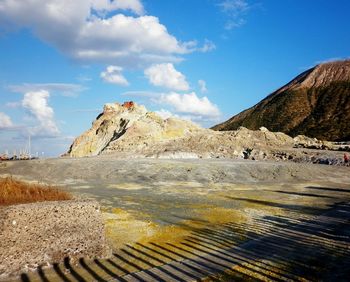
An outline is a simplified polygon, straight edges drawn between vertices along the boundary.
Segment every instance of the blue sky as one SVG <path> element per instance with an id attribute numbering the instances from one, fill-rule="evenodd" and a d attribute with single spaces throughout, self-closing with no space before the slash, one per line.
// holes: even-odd
<path id="1" fill-rule="evenodd" d="M 350 54 L 350 22 L 348 18 L 350 2 L 346 0 L 329 1 L 323 0 L 285 0 L 281 1 L 263 0 L 113 0 L 0 0 L 0 152 L 23 149 L 30 134 L 32 138 L 32 152 L 45 152 L 45 156 L 56 156 L 66 151 L 74 138 L 90 127 L 105 103 L 132 100 L 145 105 L 149 110 L 156 111 L 165 118 L 172 115 L 190 119 L 206 127 L 212 126 L 253 105 L 301 72 L 323 61 L 348 58 Z"/>

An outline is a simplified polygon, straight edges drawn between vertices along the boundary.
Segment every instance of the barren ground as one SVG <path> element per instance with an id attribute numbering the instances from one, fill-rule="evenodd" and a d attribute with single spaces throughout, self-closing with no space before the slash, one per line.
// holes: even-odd
<path id="1" fill-rule="evenodd" d="M 113 259 L 88 262 L 82 259 L 78 265 L 73 265 L 67 260 L 56 265 L 51 269 L 41 269 L 36 273 L 22 274 L 23 281 L 176 281 L 185 281 L 201 279 L 228 281 L 236 280 L 267 281 L 319 280 L 334 281 L 346 280 L 350 273 L 350 167 L 335 167 L 323 165 L 310 165 L 285 162 L 263 162 L 228 160 L 162 160 L 144 159 L 118 160 L 105 157 L 76 159 L 54 159 L 0 163 L 0 176 L 11 175 L 20 179 L 58 185 L 71 192 L 97 199 L 103 207 L 107 234 L 114 249 Z M 225 274 L 217 274 L 225 270 Z"/>

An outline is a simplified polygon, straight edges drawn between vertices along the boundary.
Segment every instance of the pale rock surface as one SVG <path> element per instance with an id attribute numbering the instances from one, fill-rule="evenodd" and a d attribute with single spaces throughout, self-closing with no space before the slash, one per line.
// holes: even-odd
<path id="1" fill-rule="evenodd" d="M 176 118 L 163 119 L 154 112 L 148 112 L 145 107 L 132 102 L 127 102 L 122 105 L 118 103 L 106 104 L 103 111 L 93 123 L 92 127 L 74 141 L 66 155 L 72 157 L 82 157 L 100 155 L 106 155 L 131 158 L 138 157 L 163 158 L 248 158 L 252 155 L 259 159 L 269 158 L 268 148 L 292 148 L 295 140 L 283 133 L 274 133 L 263 127 L 259 130 L 255 131 L 242 127 L 235 131 L 219 132 L 202 128 L 192 122 Z"/>
<path id="2" fill-rule="evenodd" d="M 307 148 L 320 149 L 331 149 L 333 146 L 332 142 L 319 140 L 316 138 L 311 138 L 303 135 L 299 135 L 295 137 L 294 136 L 295 147 Z"/>
<path id="3" fill-rule="evenodd" d="M 145 107 L 134 103 L 122 105 L 118 103 L 114 103 L 105 105 L 102 113 L 96 119 L 93 123 L 91 128 L 80 136 L 74 141 L 66 155 L 73 157 L 78 157 L 93 156 L 101 154 L 109 154 L 115 152 L 141 152 L 151 144 L 172 140 L 203 130 L 192 122 L 173 118 L 164 120 L 155 113 L 147 111 Z"/>

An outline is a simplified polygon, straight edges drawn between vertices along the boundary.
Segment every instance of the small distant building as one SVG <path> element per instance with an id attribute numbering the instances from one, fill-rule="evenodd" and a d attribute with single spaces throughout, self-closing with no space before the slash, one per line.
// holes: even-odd
<path id="1" fill-rule="evenodd" d="M 132 101 L 127 101 L 125 102 L 124 102 L 122 106 L 128 109 L 132 108 L 133 106 L 134 108 L 134 102 Z"/>

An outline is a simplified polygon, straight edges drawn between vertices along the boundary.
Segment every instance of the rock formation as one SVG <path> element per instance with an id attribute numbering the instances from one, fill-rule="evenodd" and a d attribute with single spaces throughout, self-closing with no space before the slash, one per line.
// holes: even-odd
<path id="1" fill-rule="evenodd" d="M 131 102 L 121 103 L 105 104 L 103 111 L 93 123 L 91 128 L 76 139 L 65 156 L 76 157 L 81 157 L 101 155 L 117 158 L 220 158 L 263 160 L 288 160 L 312 162 L 317 162 L 322 158 L 330 159 L 324 154 L 305 153 L 304 149 L 331 150 L 340 150 L 340 146 L 345 150 L 349 149 L 349 145 L 336 145 L 331 142 L 321 141 L 301 135 L 293 138 L 282 132 L 272 132 L 263 126 L 257 130 L 251 130 L 241 126 L 236 131 L 217 131 L 202 128 L 192 122 L 176 118 L 163 119 L 155 113 L 147 111 L 145 107 Z M 330 163 L 338 164 L 342 161 L 339 156 Z"/>
<path id="2" fill-rule="evenodd" d="M 244 158 L 265 159 L 270 157 L 270 148 L 292 148 L 295 143 L 293 139 L 284 133 L 273 133 L 262 127 L 257 132 L 242 127 L 235 131 L 227 132 L 219 132 L 202 128 L 189 121 L 173 118 L 163 119 L 155 113 L 147 111 L 145 107 L 131 102 L 122 103 L 106 104 L 102 112 L 93 123 L 91 128 L 76 139 L 65 156 L 78 157 L 101 155 L 111 155 L 117 157 L 185 158 Z"/>
<path id="3" fill-rule="evenodd" d="M 229 130 L 235 130 L 242 126 L 255 130 L 263 126 L 267 127 L 270 131 L 280 131 L 292 136 L 305 135 L 323 140 L 338 141 L 350 141 L 350 60 L 321 64 L 304 72 L 298 76 L 286 85 L 276 91 L 254 106 L 236 115 L 227 121 L 213 127 L 213 129 L 222 131 Z"/>
<path id="4" fill-rule="evenodd" d="M 132 152 L 137 153 L 142 152 L 151 144 L 177 139 L 202 130 L 204 130 L 191 122 L 175 118 L 163 119 L 155 113 L 147 111 L 145 107 L 132 102 L 126 102 L 122 105 L 118 103 L 105 104 L 102 114 L 98 115 L 91 128 L 76 139 L 71 146 L 67 154 L 72 157 L 92 156 L 117 152 Z"/>

